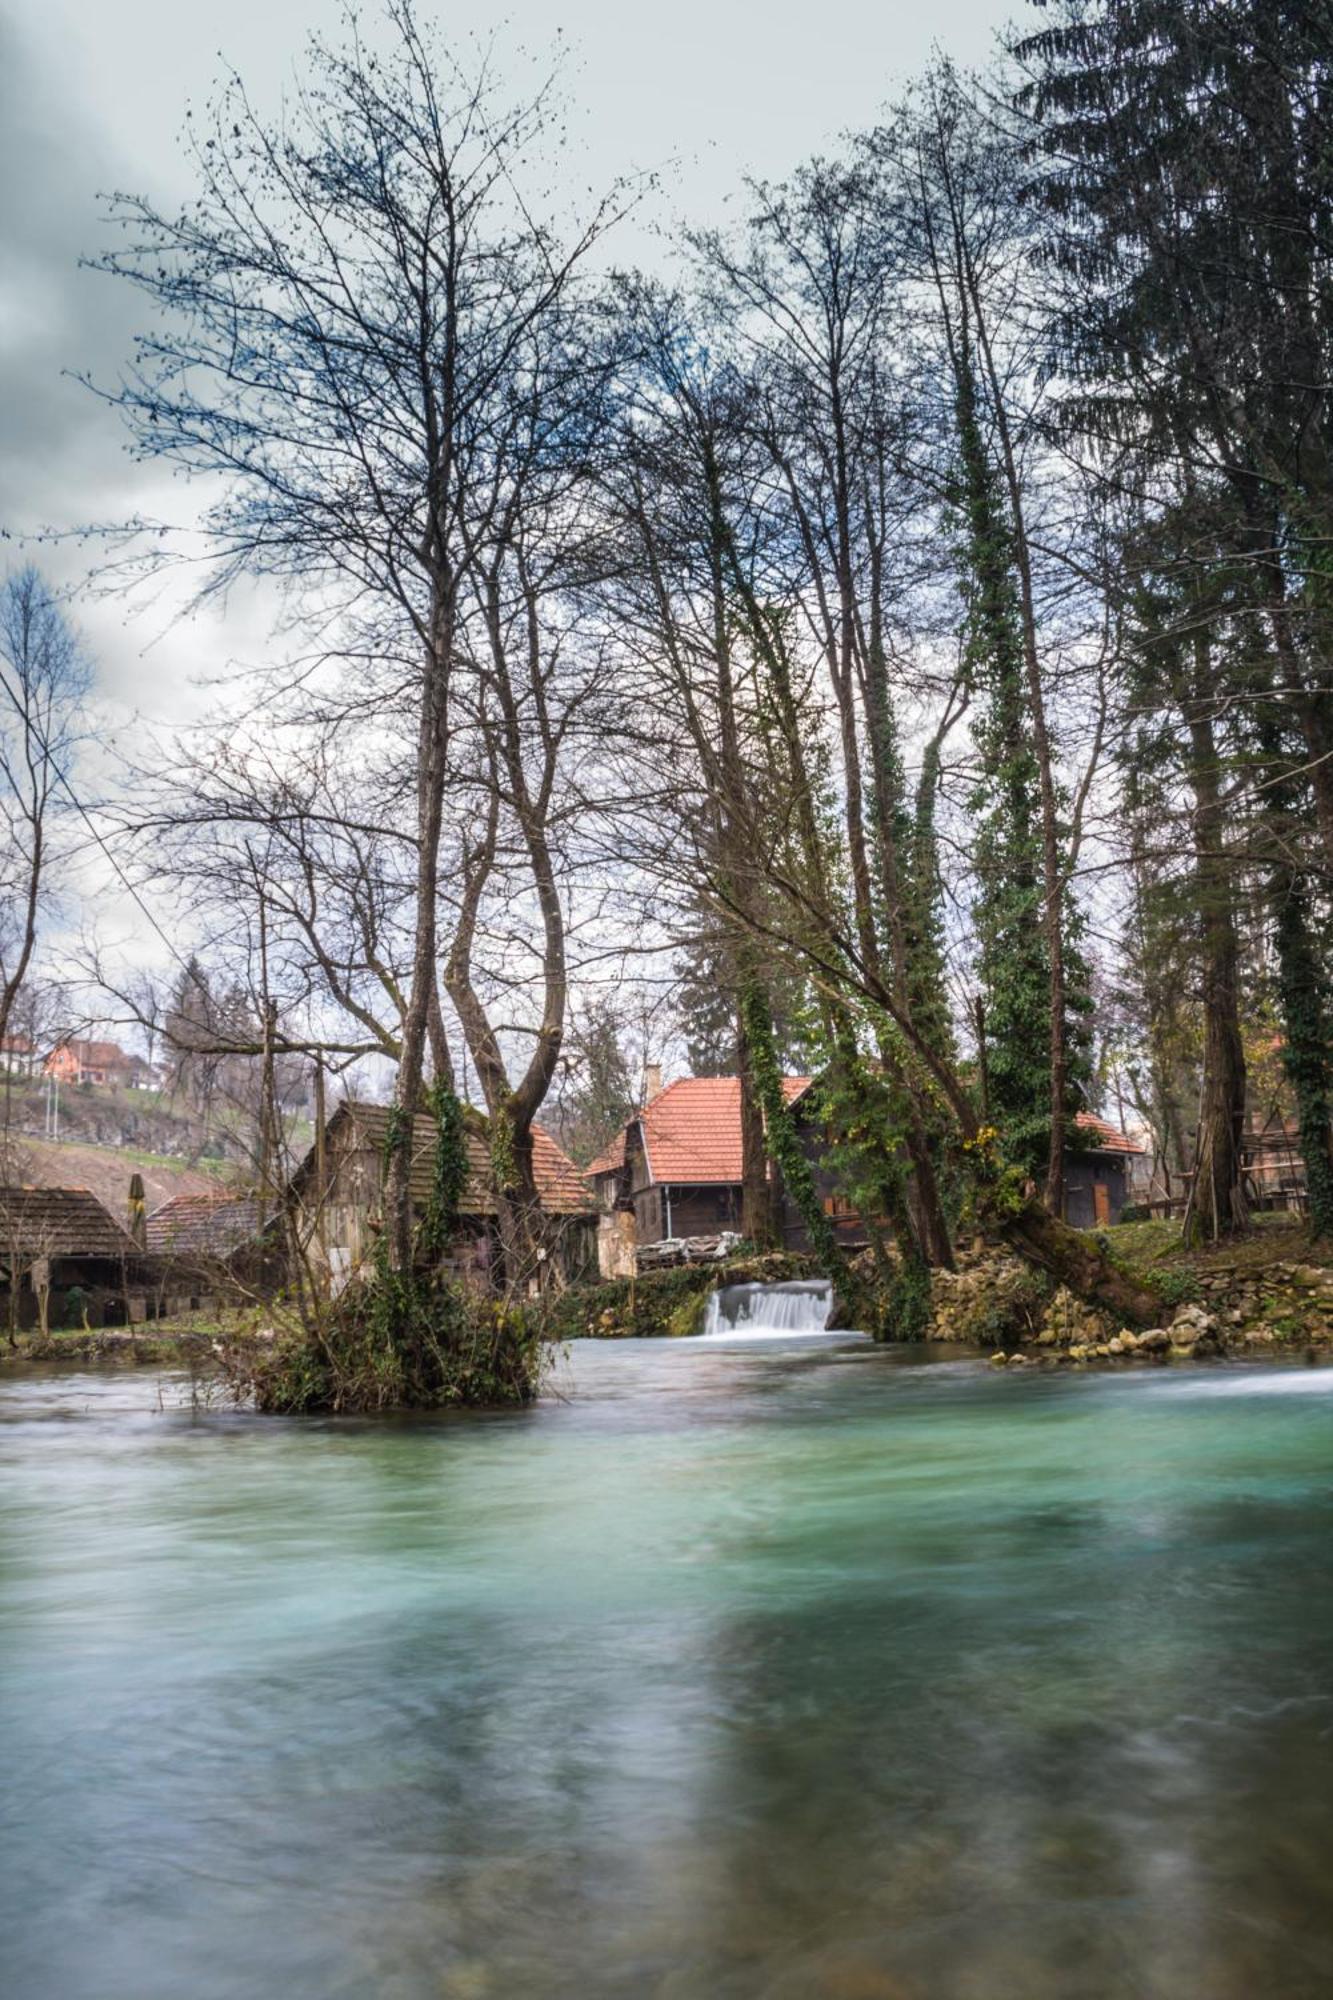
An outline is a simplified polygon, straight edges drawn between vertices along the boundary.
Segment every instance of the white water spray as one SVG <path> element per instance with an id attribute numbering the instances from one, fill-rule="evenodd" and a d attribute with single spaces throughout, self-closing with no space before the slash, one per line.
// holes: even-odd
<path id="1" fill-rule="evenodd" d="M 778 1338 L 847 1337 L 827 1334 L 827 1323 L 832 1307 L 832 1284 L 827 1278 L 766 1284 L 748 1283 L 721 1287 L 710 1296 L 700 1338 L 717 1340 Z"/>

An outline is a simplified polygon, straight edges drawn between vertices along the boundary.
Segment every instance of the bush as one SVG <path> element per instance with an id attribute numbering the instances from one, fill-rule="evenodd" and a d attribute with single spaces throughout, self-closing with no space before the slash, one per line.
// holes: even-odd
<path id="1" fill-rule="evenodd" d="M 452 1281 L 411 1279 L 381 1272 L 347 1289 L 322 1320 L 310 1326 L 288 1326 L 264 1349 L 248 1344 L 227 1350 L 222 1361 L 234 1393 L 267 1414 L 375 1413 L 393 1410 L 514 1406 L 534 1401 L 540 1389 L 546 1354 L 539 1315 L 478 1294 Z"/>
<path id="2" fill-rule="evenodd" d="M 1164 1306 L 1173 1308 L 1197 1301 L 1201 1295 L 1201 1289 L 1197 1275 L 1190 1269 L 1160 1269 L 1146 1273 L 1144 1282 L 1161 1300 Z"/>

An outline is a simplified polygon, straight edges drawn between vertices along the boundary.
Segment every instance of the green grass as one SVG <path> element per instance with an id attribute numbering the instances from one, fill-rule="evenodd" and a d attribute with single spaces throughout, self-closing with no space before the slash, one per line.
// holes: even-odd
<path id="1" fill-rule="evenodd" d="M 1104 1235 L 1113 1255 L 1132 1270 L 1145 1271 L 1167 1264 L 1187 1265 L 1200 1271 L 1221 1266 L 1260 1269 L 1273 1262 L 1305 1262 L 1321 1265 L 1333 1264 L 1333 1246 L 1312 1239 L 1306 1220 L 1286 1212 L 1256 1214 L 1250 1234 L 1199 1249 L 1187 1250 L 1182 1243 L 1179 1220 L 1158 1220 L 1120 1224 L 1099 1233 Z"/>

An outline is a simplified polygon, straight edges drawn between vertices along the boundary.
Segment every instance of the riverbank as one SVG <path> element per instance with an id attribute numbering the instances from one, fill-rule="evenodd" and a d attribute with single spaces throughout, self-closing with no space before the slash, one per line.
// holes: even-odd
<path id="1" fill-rule="evenodd" d="M 997 1358 L 1075 1363 L 1239 1352 L 1253 1355 L 1333 1348 L 1333 1245 L 1312 1238 L 1304 1221 L 1284 1214 L 1257 1217 L 1252 1233 L 1236 1241 L 1190 1251 L 1181 1246 L 1177 1224 L 1157 1222 L 1119 1225 L 1102 1233 L 1102 1240 L 1116 1262 L 1160 1296 L 1161 1320 L 1149 1329 L 1130 1329 L 1083 1303 L 1010 1254 L 979 1244 L 960 1258 L 957 1272 L 936 1274 L 932 1290 L 930 1339 L 989 1348 Z"/>
<path id="2" fill-rule="evenodd" d="M 0 1344 L 0 1365 L 5 1361 L 38 1362 L 107 1362 L 138 1366 L 198 1366 L 214 1359 L 219 1341 L 231 1343 L 248 1335 L 235 1321 L 224 1321 L 216 1313 L 187 1315 L 155 1321 L 144 1327 L 55 1329 L 45 1332 L 25 1330 Z"/>
<path id="3" fill-rule="evenodd" d="M 1102 1234 L 1112 1257 L 1162 1297 L 1161 1322 L 1146 1330 L 1130 1329 L 1086 1306 L 1011 1253 L 979 1242 L 960 1252 L 957 1271 L 934 1275 L 927 1339 L 934 1342 L 987 1350 L 996 1358 L 1065 1363 L 1237 1352 L 1257 1356 L 1333 1348 L 1333 1245 L 1312 1240 L 1302 1220 L 1284 1215 L 1259 1217 L 1249 1237 L 1196 1252 L 1182 1249 L 1176 1224 L 1123 1224 Z M 774 1252 L 656 1271 L 640 1277 L 571 1288 L 550 1304 L 546 1336 L 552 1341 L 690 1338 L 701 1330 L 711 1293 L 720 1285 L 783 1283 L 823 1275 L 811 1255 Z M 120 1362 L 129 1365 L 208 1366 L 225 1346 L 265 1338 L 253 1308 L 240 1315 L 194 1314 L 131 1329 L 88 1329 L 22 1333 L 0 1351 L 0 1360 Z M 888 1342 L 898 1337 L 889 1315 L 861 1328 Z M 853 1325 L 844 1307 L 836 1306 L 833 1325 Z"/>

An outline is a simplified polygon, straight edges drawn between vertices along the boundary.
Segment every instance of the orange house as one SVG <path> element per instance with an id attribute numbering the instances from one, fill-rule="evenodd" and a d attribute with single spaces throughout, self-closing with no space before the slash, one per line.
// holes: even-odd
<path id="1" fill-rule="evenodd" d="M 132 1059 L 114 1043 L 70 1038 L 58 1043 L 47 1058 L 43 1073 L 67 1084 L 122 1084 L 128 1081 L 133 1065 Z"/>

